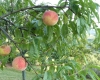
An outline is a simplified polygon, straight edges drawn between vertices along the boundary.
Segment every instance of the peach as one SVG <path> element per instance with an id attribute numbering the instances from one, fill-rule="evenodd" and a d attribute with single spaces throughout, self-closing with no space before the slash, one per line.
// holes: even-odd
<path id="1" fill-rule="evenodd" d="M 27 64 L 26 60 L 21 56 L 19 56 L 15 58 L 12 62 L 12 67 L 17 70 L 22 71 L 26 69 L 27 68 Z"/>
<path id="2" fill-rule="evenodd" d="M 8 45 L 3 45 L 1 46 L 0 47 L 0 55 L 8 55 L 11 51 L 11 47 Z"/>
<path id="3" fill-rule="evenodd" d="M 46 10 L 48 11 L 45 11 L 42 17 L 44 24 L 49 25 L 47 26 L 52 26 L 56 24 L 58 21 L 58 14 L 55 12 L 51 10 Z"/>

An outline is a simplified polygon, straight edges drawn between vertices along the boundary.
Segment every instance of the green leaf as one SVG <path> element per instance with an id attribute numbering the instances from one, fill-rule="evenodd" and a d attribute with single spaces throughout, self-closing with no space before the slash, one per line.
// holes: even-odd
<path id="1" fill-rule="evenodd" d="M 80 18 L 77 18 L 77 22 L 76 20 L 77 26 L 80 26 L 81 25 Z"/>
<path id="2" fill-rule="evenodd" d="M 47 33 L 48 38 L 47 43 L 50 43 L 53 39 L 53 28 L 52 27 L 48 27 L 48 35 Z"/>
<path id="3" fill-rule="evenodd" d="M 93 80 L 96 80 L 95 76 L 93 72 L 91 74 L 91 70 L 89 70 L 88 73 Z"/>
<path id="4" fill-rule="evenodd" d="M 37 54 L 38 55 L 39 54 L 38 45 L 37 45 L 35 40 L 33 40 L 34 51 L 36 55 Z"/>
<path id="5" fill-rule="evenodd" d="M 74 0 L 69 2 L 71 3 L 69 5 L 71 10 L 76 14 L 78 14 L 79 10 L 79 8 L 78 1 Z"/>
<path id="6" fill-rule="evenodd" d="M 68 66 L 64 66 L 66 70 L 72 70 L 72 67 Z"/>
<path id="7" fill-rule="evenodd" d="M 91 72 L 94 76 L 96 79 L 96 80 L 100 80 L 100 78 L 92 69 Z"/>
<path id="8" fill-rule="evenodd" d="M 48 79 L 47 75 L 48 77 L 47 70 L 44 74 L 43 80 L 47 80 Z"/>
<path id="9" fill-rule="evenodd" d="M 68 32 L 68 25 L 67 24 L 63 24 L 62 28 L 61 29 L 61 34 L 63 38 L 67 36 Z"/>

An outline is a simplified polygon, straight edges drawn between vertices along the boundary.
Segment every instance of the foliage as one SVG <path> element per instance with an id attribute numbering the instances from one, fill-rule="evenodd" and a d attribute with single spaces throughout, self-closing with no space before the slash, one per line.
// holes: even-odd
<path id="1" fill-rule="evenodd" d="M 33 80 L 86 80 L 86 75 L 90 75 L 90 77 L 94 80 L 100 79 L 92 69 L 92 68 L 96 68 L 100 69 L 99 67 L 88 64 L 86 58 L 84 54 L 88 52 L 86 50 L 87 40 L 87 31 L 91 29 L 92 28 L 96 30 L 97 32 L 97 38 L 96 42 L 98 42 L 99 38 L 99 32 L 100 32 L 94 19 L 95 17 L 99 22 L 99 17 L 98 12 L 97 10 L 99 5 L 91 0 L 70 0 L 66 1 L 60 0 L 57 5 L 58 6 L 54 6 L 45 4 L 38 5 L 40 6 L 35 5 L 36 3 L 31 0 L 6 0 L 1 0 L 0 3 L 0 45 L 4 44 L 8 44 L 12 46 L 12 51 L 10 55 L 8 56 L 0 56 L 0 58 L 4 66 L 6 64 L 9 58 L 13 58 L 19 55 L 23 56 L 26 52 L 29 56 L 30 57 L 25 59 L 29 62 L 28 70 L 34 70 L 37 76 L 34 77 Z M 57 24 L 53 26 L 47 26 L 43 23 L 42 18 L 43 13 L 48 9 L 53 10 L 59 14 L 59 20 Z M 39 66 L 39 70 L 35 71 L 34 66 Z M 81 59 L 85 64 L 85 65 L 81 63 Z"/>

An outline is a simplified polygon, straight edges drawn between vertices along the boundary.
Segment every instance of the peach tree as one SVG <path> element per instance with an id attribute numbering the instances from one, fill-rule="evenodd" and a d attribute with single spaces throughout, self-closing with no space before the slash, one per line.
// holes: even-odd
<path id="1" fill-rule="evenodd" d="M 33 80 L 85 80 L 88 78 L 85 76 L 89 75 L 91 79 L 95 80 L 99 80 L 100 79 L 96 73 L 91 69 L 94 68 L 100 69 L 97 65 L 88 64 L 86 58 L 84 54 L 90 52 L 86 49 L 87 41 L 87 34 L 88 32 L 91 28 L 95 29 L 97 36 L 97 44 L 99 41 L 100 31 L 96 23 L 97 22 L 99 21 L 98 9 L 99 5 L 92 0 L 59 0 L 58 4 L 57 5 L 45 4 L 36 5 L 36 1 L 34 0 L 0 0 L 0 46 L 5 45 L 10 45 L 11 47 L 11 52 L 7 55 L 0 55 L 0 61 L 2 62 L 1 67 L 2 70 L 2 66 L 9 62 L 9 59 L 15 69 L 21 70 L 21 71 L 25 69 L 29 71 L 33 71 L 35 73 L 33 76 Z M 0 54 L 4 54 L 1 52 L 4 51 L 0 49 Z M 84 49 L 86 50 L 88 51 L 84 51 Z M 27 63 L 27 67 L 26 69 L 26 65 Z M 15 60 L 15 62 L 12 61 Z M 19 59 L 17 58 L 20 57 Z"/>

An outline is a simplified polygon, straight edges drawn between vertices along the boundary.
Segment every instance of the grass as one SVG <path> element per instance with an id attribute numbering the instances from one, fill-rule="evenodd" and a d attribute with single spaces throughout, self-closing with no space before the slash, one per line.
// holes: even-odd
<path id="1" fill-rule="evenodd" d="M 11 68 L 5 68 L 2 70 L 0 70 L 0 80 L 22 80 L 22 72 L 21 71 L 17 71 Z M 27 72 L 26 70 L 25 75 L 25 79 L 28 80 L 32 80 L 32 78 L 34 75 L 34 73 L 32 72 Z"/>

